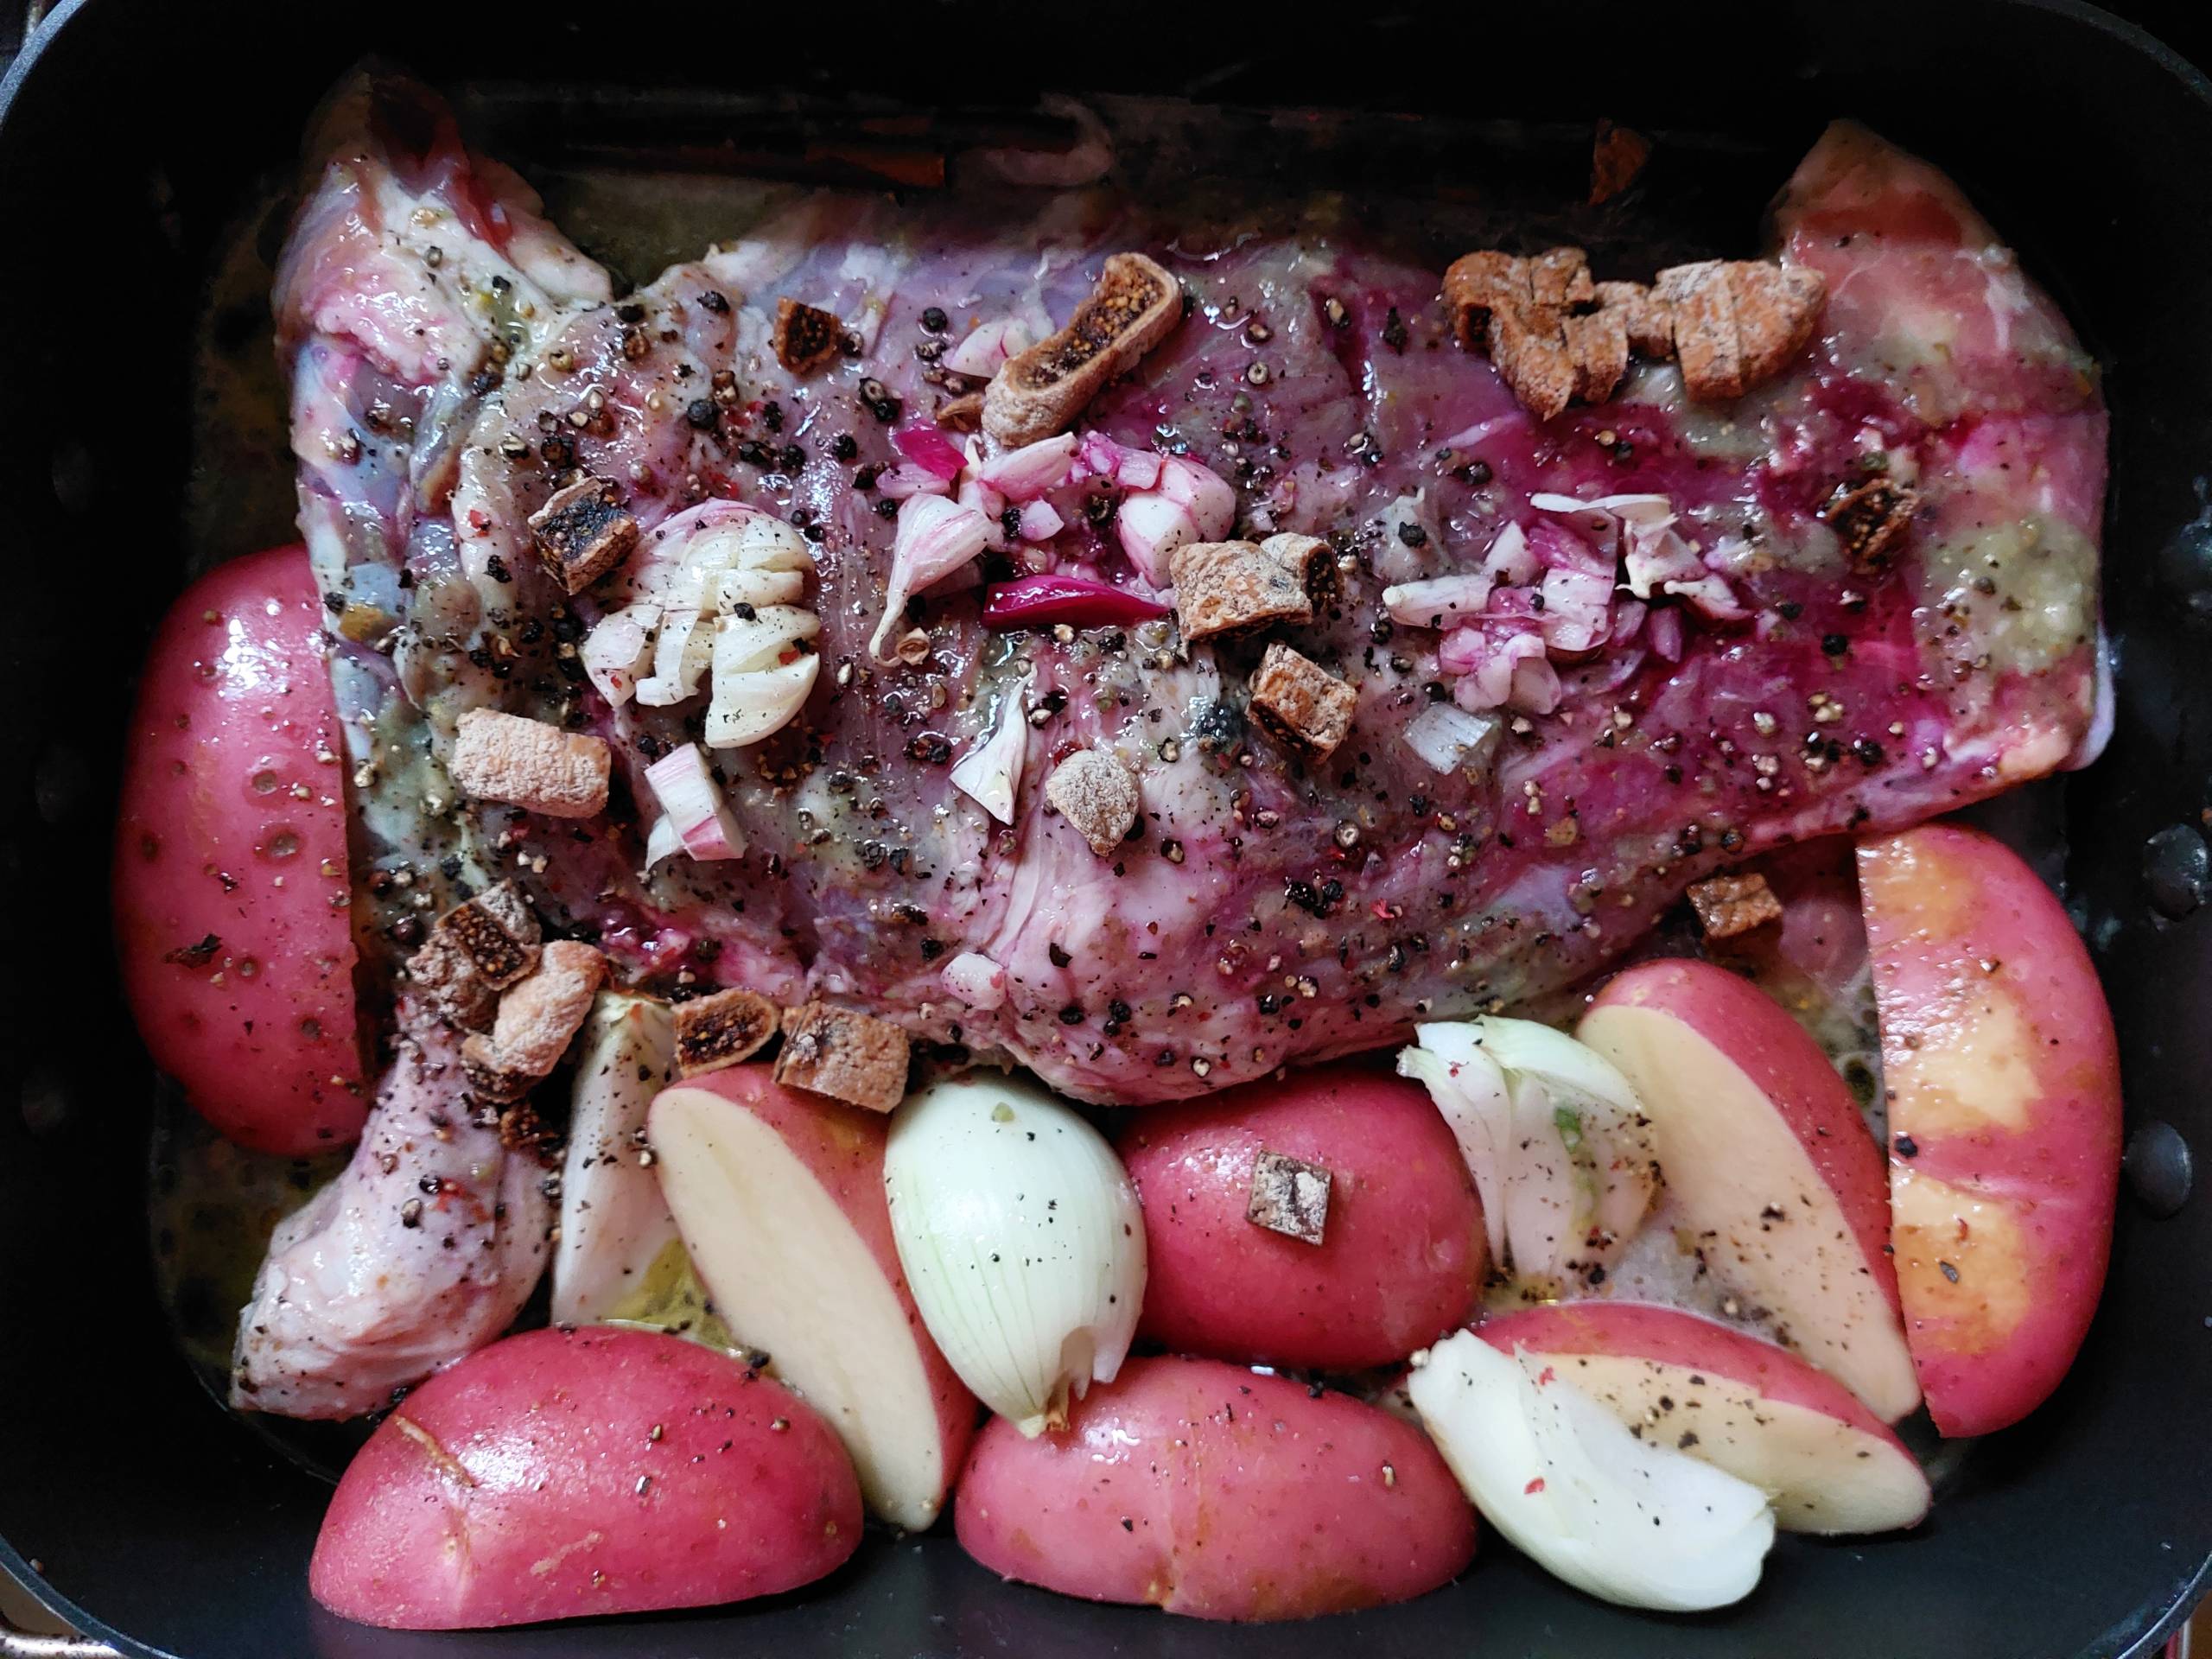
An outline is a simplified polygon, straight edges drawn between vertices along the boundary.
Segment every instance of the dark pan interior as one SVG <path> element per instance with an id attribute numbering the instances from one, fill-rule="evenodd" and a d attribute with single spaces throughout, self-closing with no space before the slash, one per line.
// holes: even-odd
<path id="1" fill-rule="evenodd" d="M 2082 8 L 2011 0 L 1656 8 L 1429 8 L 1211 14 L 1141 28 L 1033 7 L 849 4 L 822 16 L 715 7 L 649 14 L 556 9 L 184 7 L 149 0 L 77 0 L 10 78 L 0 137 L 0 199 L 10 215 L 0 293 L 15 366 L 0 404 L 0 473 L 16 597 L 0 617 L 0 876 L 21 937 L 0 958 L 8 995 L 0 1034 L 0 1570 L 43 1573 L 42 1595 L 130 1650 L 224 1659 L 648 1654 L 1316 1656 L 1334 1652 L 1768 1659 L 1783 1654 L 1976 1659 L 2143 1652 L 2172 1622 L 2211 1558 L 2212 1205 L 2172 1202 L 2174 1144 L 2212 1140 L 2212 925 L 2164 918 L 2201 889 L 2212 716 L 2212 525 L 2200 469 L 2212 463 L 2212 320 L 2199 296 L 2212 239 L 2212 88 L 2146 42 Z M 314 99 L 365 49 L 383 52 L 442 85 L 563 86 L 574 94 L 533 103 L 541 147 L 637 140 L 671 92 L 802 95 L 833 114 L 856 88 L 918 107 L 945 97 L 979 114 L 1029 108 L 1040 88 L 1176 94 L 1228 103 L 1522 118 L 1559 135 L 1599 114 L 1768 157 L 1808 140 L 1828 115 L 1853 113 L 1952 170 L 2064 303 L 2107 368 L 2115 423 L 2107 593 L 2122 661 L 2117 734 L 2103 761 L 2067 782 L 2066 893 L 2097 950 L 2122 1033 L 2136 1147 L 2129 1192 L 2101 1321 L 2061 1396 L 2027 1424 L 1976 1449 L 1917 1536 L 1831 1545 L 1786 1539 L 1751 1601 L 1710 1618 L 1636 1619 L 1566 1592 L 1500 1547 L 1457 1586 L 1405 1607 L 1292 1628 L 1233 1630 L 1078 1604 L 996 1583 L 945 1540 L 872 1540 L 854 1567 L 811 1592 L 747 1611 L 460 1637 L 395 1637 L 344 1625 L 312 1608 L 304 1569 L 326 1490 L 217 1413 L 170 1347 L 151 1294 L 141 1185 L 150 1078 L 114 993 L 102 895 L 128 669 L 180 577 L 190 405 L 185 349 L 210 250 L 258 176 L 288 159 Z"/>

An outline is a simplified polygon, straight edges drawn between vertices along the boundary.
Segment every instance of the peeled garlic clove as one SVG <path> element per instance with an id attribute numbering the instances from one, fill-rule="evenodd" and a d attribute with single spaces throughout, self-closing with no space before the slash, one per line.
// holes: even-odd
<path id="1" fill-rule="evenodd" d="M 1145 1234 L 1135 1192 L 1109 1145 L 1081 1116 L 1031 1085 L 981 1075 L 925 1089 L 900 1105 L 891 1124 L 884 1170 L 893 1232 L 902 1268 L 927 1331 L 964 1383 L 988 1406 L 1032 1436 L 1064 1414 L 1069 1398 L 1116 1376 L 1135 1331 L 1146 1280 Z"/>
<path id="2" fill-rule="evenodd" d="M 781 605 L 761 607 L 751 616 L 724 616 L 715 620 L 712 649 L 713 689 L 703 738 L 710 748 L 730 748 L 758 742 L 788 723 L 802 709 L 818 676 L 819 658 L 811 650 L 791 655 L 800 642 L 818 635 L 820 622 L 813 612 Z"/>

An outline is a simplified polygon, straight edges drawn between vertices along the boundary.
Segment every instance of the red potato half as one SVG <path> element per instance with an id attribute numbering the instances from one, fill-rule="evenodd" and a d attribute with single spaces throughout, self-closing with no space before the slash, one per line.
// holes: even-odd
<path id="1" fill-rule="evenodd" d="M 1889 1106 L 1891 1235 L 1909 1340 L 1933 1421 L 1945 1435 L 1982 1434 L 2018 1421 L 2051 1392 L 2072 1360 L 2092 1319 L 2106 1272 L 2122 1143 L 2120 1069 L 2112 1018 L 2088 955 L 2058 900 L 2018 855 L 1983 833 L 1955 824 L 1932 824 L 1866 843 L 1859 853 Z"/>
<path id="2" fill-rule="evenodd" d="M 654 1332 L 592 1328 L 529 1332 L 479 1351 L 415 1389 L 356 1455 L 332 1497 L 310 1565 L 310 1591 L 327 1609 L 356 1622 L 394 1629 L 467 1629 L 718 1604 L 788 1590 L 824 1576 L 848 1559 L 862 1536 L 862 1508 L 853 1468 L 829 1426 L 789 1389 L 721 1352 Z"/>
<path id="3" fill-rule="evenodd" d="M 767 1351 L 776 1370 L 820 1409 L 850 1451 L 869 1510 L 895 1525 L 918 1531 L 935 1522 L 974 1430 L 979 1407 L 925 1329 L 898 1258 L 885 1186 L 887 1116 L 776 1085 L 766 1065 L 741 1065 L 662 1090 L 649 1109 L 648 1129 L 665 1198 L 688 1253 L 721 1319 L 740 1341 Z"/>
<path id="4" fill-rule="evenodd" d="M 1420 1084 L 1369 1069 L 1334 1065 L 1253 1084 L 1181 1106 L 1148 1109 L 1123 1132 L 1117 1147 L 1144 1207 L 1149 1272 L 1140 1336 L 1171 1350 L 1243 1362 L 1351 1370 L 1394 1363 L 1471 1317 L 1485 1273 L 1487 1245 L 1479 1198 L 1450 1129 Z M 1263 1148 L 1327 1168 L 1332 1179 L 1323 1241 L 1318 1245 L 1269 1230 L 1247 1218 L 1255 1156 Z"/>
<path id="5" fill-rule="evenodd" d="M 1695 1314 L 1658 1304 L 1592 1300 L 1530 1308 L 1484 1321 L 1476 1334 L 1504 1353 L 1521 1351 L 1544 1362 L 1643 1436 L 1700 1458 L 1767 1492 L 1783 1529 L 1828 1535 L 1878 1532 L 1913 1526 L 1927 1513 L 1929 1484 L 1905 1445 L 1845 1387 L 1784 1349 Z"/>
<path id="6" fill-rule="evenodd" d="M 343 1146 L 358 1138 L 366 1109 L 357 1036 L 340 735 L 321 636 L 325 618 L 303 549 L 294 545 L 228 562 L 187 589 L 160 625 L 149 653 L 128 737 L 111 885 L 118 950 L 126 995 L 155 1065 L 178 1082 L 191 1104 L 226 1138 L 260 1151 L 296 1157 Z"/>
<path id="7" fill-rule="evenodd" d="M 956 1522 L 960 1543 L 982 1564 L 1003 1576 L 1086 1599 L 1156 1605 L 1171 1612 L 1230 1621 L 1293 1619 L 1404 1600 L 1444 1585 L 1468 1565 L 1477 1541 L 1473 1512 L 1449 1471 L 1420 1428 L 1341 1394 L 1311 1395 L 1305 1385 L 1211 1360 L 1160 1357 L 1128 1362 L 1113 1384 L 1096 1386 L 1072 1408 L 1067 1427 L 1026 1440 L 1008 1421 L 995 1418 L 978 1438 L 957 1492 Z"/>
<path id="8" fill-rule="evenodd" d="M 1625 1073 L 1653 1122 L 1665 1184 L 1680 1224 L 1695 1237 L 1703 1262 L 1721 1283 L 1774 1313 L 1795 1348 L 1854 1391 L 1885 1421 L 1897 1421 L 1918 1402 L 1919 1390 L 1904 1338 L 1897 1283 L 1888 1255 L 1888 1211 L 1881 1154 L 1849 1090 L 1815 1041 L 1783 1010 L 1753 985 L 1711 963 L 1667 959 L 1638 963 L 1614 977 L 1596 998 L 1576 1033 Z"/>

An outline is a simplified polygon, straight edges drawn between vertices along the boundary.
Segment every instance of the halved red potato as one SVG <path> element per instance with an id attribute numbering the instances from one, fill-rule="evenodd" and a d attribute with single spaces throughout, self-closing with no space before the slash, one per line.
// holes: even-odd
<path id="1" fill-rule="evenodd" d="M 925 1328 L 898 1257 L 885 1182 L 886 1116 L 779 1086 L 766 1065 L 733 1066 L 661 1090 L 650 1109 L 647 1128 L 665 1198 L 694 1267 L 721 1320 L 740 1341 L 766 1351 L 777 1370 L 822 1412 L 849 1450 L 870 1511 L 899 1527 L 920 1531 L 936 1521 L 974 1430 L 979 1407 Z"/>
<path id="2" fill-rule="evenodd" d="M 1258 1082 L 1179 1106 L 1149 1109 L 1128 1126 L 1116 1145 L 1144 1206 L 1148 1274 L 1140 1337 L 1172 1350 L 1244 1362 L 1352 1370 L 1397 1362 L 1472 1315 L 1485 1272 L 1487 1244 L 1479 1198 L 1455 1140 L 1421 1084 L 1370 1068 L 1338 1065 Z M 1273 1231 L 1248 1219 L 1255 1160 L 1264 1149 L 1324 1167 L 1331 1173 L 1325 1224 L 1319 1244 Z"/>
<path id="3" fill-rule="evenodd" d="M 1625 1073 L 1653 1121 L 1663 1178 L 1681 1224 L 1696 1236 L 1703 1262 L 1719 1281 L 1772 1312 L 1799 1352 L 1848 1386 L 1885 1421 L 1895 1421 L 1918 1403 L 1919 1391 L 1904 1333 L 1896 1279 L 1887 1255 L 1887 1203 L 1881 1155 L 1848 1089 L 1813 1038 L 1763 992 L 1726 969 L 1702 962 L 1662 959 L 1631 966 L 1605 986 L 1576 1033 Z"/>
<path id="4" fill-rule="evenodd" d="M 1484 1321 L 1476 1334 L 1504 1353 L 1523 1352 L 1548 1364 L 1641 1435 L 1700 1458 L 1767 1492 L 1783 1529 L 1824 1535 L 1878 1532 L 1915 1525 L 1925 1514 L 1930 1500 L 1929 1484 L 1910 1452 L 1847 1389 L 1786 1350 L 1694 1313 L 1660 1304 L 1592 1300 L 1529 1308 Z"/>
<path id="5" fill-rule="evenodd" d="M 1866 842 L 1859 853 L 1889 1104 L 1891 1235 L 1909 1340 L 1932 1419 L 1945 1435 L 1981 1434 L 2018 1421 L 2051 1392 L 2072 1360 L 2094 1313 L 2107 1268 L 2122 1142 L 2119 1062 L 2112 1018 L 2088 957 L 2059 901 L 2018 856 L 1984 833 L 1942 823 Z"/>
<path id="6" fill-rule="evenodd" d="M 1114 1383 L 1095 1386 L 1071 1408 L 1067 1427 L 1026 1439 L 1008 1420 L 995 1417 L 977 1440 L 957 1489 L 954 1514 L 960 1543 L 982 1564 L 1005 1577 L 1092 1600 L 1151 1604 L 1173 1612 L 1224 1620 L 1292 1619 L 1404 1600 L 1446 1584 L 1471 1560 L 1477 1536 L 1472 1511 L 1450 1471 L 1419 1427 L 1341 1394 L 1313 1394 L 1302 1383 L 1203 1358 L 1157 1357 L 1128 1361 Z"/>
<path id="7" fill-rule="evenodd" d="M 818 1414 L 786 1389 L 723 1353 L 657 1332 L 542 1329 L 495 1342 L 423 1382 L 380 1425 L 348 1467 L 328 1508 L 310 1565 L 311 1593 L 331 1611 L 360 1623 L 396 1629 L 467 1629 L 716 1604 L 789 1590 L 830 1573 L 857 1548 L 863 1524 L 859 1489 L 848 1456 Z"/>
<path id="8" fill-rule="evenodd" d="M 176 1080 L 194 1108 L 226 1137 L 260 1151 L 296 1157 L 344 1146 L 358 1137 L 366 1110 L 356 1026 L 341 736 L 321 639 L 325 618 L 303 549 L 294 545 L 232 560 L 192 585 L 163 619 L 147 657 L 125 755 L 111 886 L 118 949 L 125 993 L 155 1065 Z"/>

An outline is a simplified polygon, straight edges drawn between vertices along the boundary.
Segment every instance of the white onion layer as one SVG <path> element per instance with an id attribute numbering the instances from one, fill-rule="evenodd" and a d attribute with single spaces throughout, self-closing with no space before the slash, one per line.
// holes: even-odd
<path id="1" fill-rule="evenodd" d="M 1453 1131 L 1482 1199 L 1493 1259 L 1521 1279 L 1557 1283 L 1614 1261 L 1643 1222 L 1657 1187 L 1655 1141 L 1634 1090 L 1614 1066 L 1576 1039 L 1538 1022 L 1489 1016 L 1465 1022 L 1425 1024 L 1416 1027 L 1416 1045 L 1399 1051 L 1398 1071 L 1422 1082 Z"/>
<path id="2" fill-rule="evenodd" d="M 1747 1483 L 1652 1437 L 1639 1437 L 1553 1368 L 1497 1351 L 1471 1332 L 1459 1332 L 1417 1357 L 1405 1388 L 1424 1426 L 1481 1515 L 1518 1548 L 1564 1582 L 1618 1605 L 1692 1612 L 1732 1605 L 1755 1588 L 1775 1534 L 1774 1515 L 1764 1494 Z"/>
<path id="3" fill-rule="evenodd" d="M 982 1074 L 925 1088 L 900 1106 L 892 1122 L 885 1163 L 887 1192 L 899 1260 L 925 1327 L 964 1384 L 1028 1436 L 1064 1420 L 1069 1399 L 1116 1376 L 1135 1332 L 1146 1279 L 1145 1231 L 1135 1190 L 1110 1146 L 1081 1116 L 1032 1085 Z"/>

